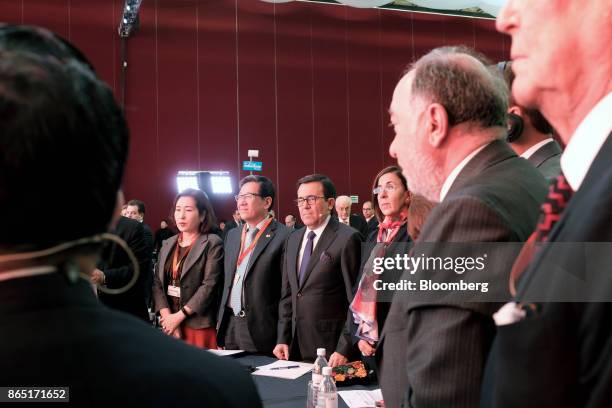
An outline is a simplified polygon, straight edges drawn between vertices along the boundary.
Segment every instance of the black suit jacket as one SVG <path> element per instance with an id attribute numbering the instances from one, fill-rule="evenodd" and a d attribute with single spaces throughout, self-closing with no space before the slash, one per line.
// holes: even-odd
<path id="1" fill-rule="evenodd" d="M 200 235 L 187 256 L 183 264 L 180 275 L 180 288 L 181 292 L 180 305 L 187 306 L 195 312 L 185 319 L 185 324 L 192 328 L 199 329 L 203 328 L 216 327 L 220 301 L 223 285 L 223 261 L 224 253 L 221 238 L 215 234 L 209 233 Z M 178 234 L 163 242 L 160 252 L 159 259 L 155 272 L 153 288 L 153 296 L 156 312 L 169 306 L 168 299 L 166 294 L 168 283 L 164 269 L 166 262 L 176 246 Z"/>
<path id="2" fill-rule="evenodd" d="M 89 283 L 81 279 L 72 285 L 59 273 L 0 282 L 0 359 L 2 367 L 0 371 L 0 383 L 9 386 L 70 386 L 70 403 L 66 406 L 91 407 L 123 406 L 130 400 L 130 405 L 148 407 L 188 406 L 227 407 L 261 407 L 259 396 L 251 378 L 241 366 L 229 360 L 216 357 L 163 334 L 159 331 L 131 316 L 112 310 L 97 302 Z"/>
<path id="3" fill-rule="evenodd" d="M 374 217 L 373 217 L 368 221 L 367 222 L 367 236 L 369 237 L 372 232 L 374 231 L 378 231 L 379 222 L 375 215 Z"/>
<path id="4" fill-rule="evenodd" d="M 612 303 L 580 302 L 538 303 L 538 312 L 516 323 L 498 327 L 498 333 L 487 368 L 487 389 L 483 389 L 482 407 L 514 407 L 525 406 L 525 400 L 533 407 L 572 407 L 591 408 L 612 406 Z M 517 301 L 530 300 L 537 296 L 534 288 L 545 288 L 552 296 L 561 298 L 568 293 L 567 283 L 581 274 L 586 277 L 576 282 L 589 284 L 591 292 L 587 293 L 592 300 L 610 300 L 612 252 L 608 243 L 612 242 L 612 166 L 612 134 L 610 134 L 591 166 L 581 186 L 571 199 L 561 218 L 549 235 L 549 242 L 570 243 L 560 251 L 545 245 L 523 275 L 518 286 Z M 600 250 L 587 249 L 578 243 L 594 243 Z M 554 265 L 566 266 L 571 273 L 560 272 Z"/>
<path id="5" fill-rule="evenodd" d="M 349 218 L 349 225 L 358 231 L 360 234 L 362 241 L 366 240 L 368 236 L 368 225 L 364 217 L 360 215 L 356 214 L 351 214 Z"/>
<path id="6" fill-rule="evenodd" d="M 552 142 L 548 143 L 541 147 L 529 157 L 528 161 L 534 165 L 542 174 L 549 181 L 557 177 L 561 170 L 560 165 L 560 161 L 562 150 L 558 143 L 553 140 Z"/>
<path id="7" fill-rule="evenodd" d="M 283 268 L 282 294 L 279 309 L 278 344 L 290 344 L 297 336 L 301 357 L 306 360 L 315 360 L 317 347 L 324 347 L 330 356 L 335 350 L 346 356 L 350 354 L 352 347 L 350 340 L 343 332 L 349 303 L 352 299 L 352 288 L 355 283 L 359 271 L 361 242 L 358 232 L 331 217 L 316 245 L 310 259 L 303 284 L 298 284 L 298 261 L 300 248 L 307 228 L 302 228 L 292 233 L 288 238 Z"/>
<path id="8" fill-rule="evenodd" d="M 137 282 L 131 289 L 124 293 L 117 295 L 112 295 L 99 292 L 99 299 L 108 306 L 131 314 L 147 321 L 149 320 L 146 301 L 146 285 L 150 281 L 152 249 L 146 237 L 142 223 L 125 217 L 120 217 L 113 233 L 117 235 L 124 240 L 137 258 L 140 271 Z M 115 289 L 125 286 L 132 278 L 134 271 L 133 266 L 124 250 L 115 243 L 111 243 L 104 248 L 101 258 L 100 268 L 104 273 L 107 287 Z"/>
<path id="9" fill-rule="evenodd" d="M 498 308 L 497 304 L 481 302 L 451 303 L 440 300 L 430 303 L 412 301 L 408 293 L 396 293 L 390 308 L 381 339 L 382 352 L 381 385 L 386 405 L 392 408 L 402 405 L 412 407 L 436 407 L 471 408 L 478 405 L 484 365 L 495 333 L 495 327 L 491 315 Z M 423 228 L 414 252 L 428 256 L 438 256 L 429 252 L 421 243 L 435 242 L 519 242 L 527 239 L 535 227 L 539 213 L 539 206 L 546 196 L 546 181 L 534 167 L 515 154 L 505 142 L 494 141 L 478 153 L 459 174 L 444 200 L 433 209 Z M 507 259 L 508 271 L 514 259 Z"/>
<path id="10" fill-rule="evenodd" d="M 250 257 L 243 285 L 243 308 L 246 312 L 248 328 L 254 343 L 260 353 L 265 354 L 271 354 L 276 344 L 278 320 L 278 307 L 281 294 L 282 270 L 282 259 L 285 242 L 290 232 L 288 228 L 275 220 L 270 225 L 257 243 Z M 225 281 L 218 322 L 218 330 L 217 339 L 220 346 L 225 344 L 224 339 L 231 312 L 227 313 L 226 307 L 236 272 L 236 265 L 239 254 L 242 228 L 234 228 L 229 232 L 225 242 L 225 259 L 224 263 Z"/>

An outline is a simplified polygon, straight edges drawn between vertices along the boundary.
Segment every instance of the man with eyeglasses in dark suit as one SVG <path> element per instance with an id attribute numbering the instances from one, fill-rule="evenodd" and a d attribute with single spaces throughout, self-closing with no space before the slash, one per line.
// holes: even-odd
<path id="1" fill-rule="evenodd" d="M 278 343 L 274 350 L 274 355 L 280 359 L 304 360 L 311 361 L 315 359 L 317 348 L 324 347 L 330 356 L 329 361 L 331 366 L 347 363 L 347 359 L 342 356 L 350 356 L 353 347 L 349 338 L 342 333 L 346 318 L 349 304 L 352 299 L 352 288 L 358 276 L 361 240 L 359 232 L 348 226 L 340 223 L 330 215 L 335 203 L 336 191 L 332 182 L 327 176 L 316 174 L 304 177 L 298 181 L 298 196 L 297 203 L 302 221 L 306 227 L 292 233 L 287 242 L 283 267 L 282 295 L 279 307 Z"/>

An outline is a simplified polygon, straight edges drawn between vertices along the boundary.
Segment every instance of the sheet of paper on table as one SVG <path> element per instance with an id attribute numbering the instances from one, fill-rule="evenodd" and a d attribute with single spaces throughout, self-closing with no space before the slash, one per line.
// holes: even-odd
<path id="1" fill-rule="evenodd" d="M 209 349 L 208 351 L 219 356 L 230 356 L 236 354 L 238 354 L 244 352 L 243 350 L 221 350 Z"/>
<path id="2" fill-rule="evenodd" d="M 349 408 L 364 408 L 368 407 L 376 408 L 376 401 L 381 401 L 383 398 L 382 393 L 380 388 L 375 390 L 358 390 L 342 391 L 338 391 L 338 393 L 342 398 Z"/>
<path id="3" fill-rule="evenodd" d="M 311 371 L 314 365 L 313 364 L 282 360 L 278 360 L 273 363 L 257 367 L 256 371 L 252 373 L 254 375 L 276 377 L 275 378 L 289 379 L 294 380 Z M 282 369 L 278 370 L 272 370 L 272 368 L 286 367 L 288 366 L 300 366 L 295 368 Z"/>

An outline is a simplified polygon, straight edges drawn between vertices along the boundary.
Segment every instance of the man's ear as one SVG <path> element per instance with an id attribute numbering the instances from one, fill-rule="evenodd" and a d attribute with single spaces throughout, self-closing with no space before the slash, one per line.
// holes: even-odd
<path id="1" fill-rule="evenodd" d="M 330 211 L 333 211 L 335 208 L 335 199 L 333 198 L 329 198 L 327 201 L 328 207 Z"/>
<path id="2" fill-rule="evenodd" d="M 432 147 L 436 148 L 440 147 L 448 134 L 449 128 L 448 115 L 446 109 L 440 103 L 431 103 L 426 109 L 425 113 L 427 122 L 428 138 L 428 142 Z"/>
<path id="3" fill-rule="evenodd" d="M 272 198 L 270 197 L 265 197 L 264 200 L 265 203 L 264 206 L 268 211 L 270 210 L 272 203 Z"/>
<path id="4" fill-rule="evenodd" d="M 510 107 L 509 106 L 508 113 L 511 113 L 521 117 L 524 117 L 524 112 L 522 108 L 518 106 L 515 105 Z"/>

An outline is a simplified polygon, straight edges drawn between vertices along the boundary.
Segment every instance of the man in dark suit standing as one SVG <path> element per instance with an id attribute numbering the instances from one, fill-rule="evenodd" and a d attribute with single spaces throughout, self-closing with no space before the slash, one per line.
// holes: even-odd
<path id="1" fill-rule="evenodd" d="M 509 128 L 507 141 L 516 153 L 534 165 L 548 181 L 555 179 L 560 174 L 560 161 L 562 150 L 558 143 L 552 137 L 553 128 L 539 110 L 522 106 L 517 103 L 509 92 Z M 500 62 L 498 66 L 509 89 L 511 88 L 515 78 L 511 62 Z"/>
<path id="2" fill-rule="evenodd" d="M 331 214 L 336 193 L 333 183 L 327 176 L 315 174 L 304 177 L 298 181 L 297 204 L 305 227 L 291 234 L 287 242 L 283 267 L 282 297 L 279 307 L 278 341 L 273 354 L 280 359 L 294 359 L 315 360 L 317 348 L 324 347 L 328 355 L 333 352 L 329 359 L 331 365 L 343 364 L 347 360 L 342 356 L 349 356 L 352 348 L 350 337 L 342 334 L 349 305 L 352 298 L 352 288 L 357 278 L 360 260 L 360 236 L 356 230 L 338 222 Z"/>
<path id="3" fill-rule="evenodd" d="M 224 232 L 226 237 L 230 230 L 234 228 L 241 227 L 242 227 L 243 223 L 243 222 L 240 217 L 240 214 L 238 210 L 235 210 L 232 215 L 233 219 L 226 223 L 225 226 Z"/>
<path id="4" fill-rule="evenodd" d="M 390 111 L 395 137 L 390 148 L 391 157 L 397 158 L 407 180 L 410 191 L 439 203 L 432 211 L 423 227 L 414 251 L 425 258 L 441 255 L 428 242 L 518 242 L 526 240 L 536 224 L 539 205 L 546 195 L 546 182 L 534 167 L 516 155 L 505 141 L 507 98 L 506 88 L 500 78 L 493 75 L 471 50 L 459 47 L 442 47 L 432 51 L 417 61 L 402 78 L 395 89 Z M 443 297 L 415 301 L 411 292 L 396 292 L 381 337 L 382 351 L 381 384 L 386 406 L 473 408 L 478 405 L 484 364 L 494 336 L 493 314 L 496 305 L 485 302 L 450 301 Z M 513 258 L 504 263 L 511 265 Z"/>
<path id="5" fill-rule="evenodd" d="M 335 207 L 337 215 L 338 221 L 355 229 L 359 232 L 363 242 L 367 237 L 368 226 L 364 218 L 357 214 L 351 214 L 351 210 L 352 202 L 350 197 L 343 195 L 336 197 Z"/>
<path id="6" fill-rule="evenodd" d="M 612 253 L 609 244 L 612 240 L 612 81 L 612 61 L 609 41 L 612 36 L 609 1 L 597 0 L 587 3 L 580 1 L 519 2 L 510 0 L 500 12 L 497 22 L 498 30 L 512 36 L 513 71 L 517 74 L 511 91 L 518 103 L 539 109 L 555 128 L 566 145 L 561 161 L 562 172 L 551 189 L 536 236 L 549 244 L 538 249 L 530 264 L 520 277 L 514 302 L 503 307 L 515 318 L 499 321 L 498 333 L 487 369 L 488 395 L 483 395 L 483 407 L 537 406 L 542 408 L 568 406 L 588 408 L 612 406 L 612 304 L 610 300 Z"/>
<path id="7" fill-rule="evenodd" d="M 120 187 L 128 150 L 128 131 L 122 111 L 114 99 L 112 90 L 75 56 L 68 44 L 45 29 L 0 24 L 0 153 L 10 151 L 10 155 L 0 154 L 0 248 L 0 359 L 0 383 L 16 387 L 69 387 L 64 399 L 74 406 L 119 406 L 129 400 L 137 406 L 261 407 L 257 391 L 250 377 L 238 364 L 216 357 L 170 338 L 134 317 L 101 305 L 95 297 L 88 276 L 95 266 L 103 235 L 116 220 L 122 201 Z M 75 196 L 88 206 L 88 217 L 71 217 Z M 38 214 L 34 217 L 15 217 L 19 214 Z M 42 196 L 46 204 L 39 205 Z"/>
<path id="8" fill-rule="evenodd" d="M 288 228 L 269 216 L 269 209 L 274 205 L 275 191 L 273 183 L 267 178 L 262 176 L 250 175 L 241 180 L 239 193 L 236 197 L 240 217 L 245 223 L 244 228 L 235 228 L 229 231 L 224 245 L 225 251 L 224 269 L 225 273 L 225 281 L 218 323 L 217 343 L 227 349 L 238 349 L 254 353 L 271 354 L 276 344 L 278 319 L 278 306 L 281 294 L 282 273 L 281 269 L 284 244 L 290 232 Z"/>
<path id="9" fill-rule="evenodd" d="M 104 292 L 104 288 L 117 289 L 124 287 L 129 284 L 135 273 L 132 263 L 125 250 L 113 242 L 106 246 L 102 254 L 100 266 L 92 274 L 92 282 L 103 287 L 99 292 L 99 298 L 101 302 L 112 308 L 131 314 L 149 322 L 149 318 L 145 296 L 145 285 L 147 281 L 147 274 L 151 267 L 149 247 L 145 237 L 142 223 L 126 217 L 120 217 L 115 228 L 112 232 L 125 241 L 130 249 L 137 258 L 139 267 L 139 274 L 135 283 L 126 292 L 119 294 L 108 294 Z"/>
<path id="10" fill-rule="evenodd" d="M 151 228 L 144 222 L 145 212 L 145 204 L 143 201 L 136 199 L 132 199 L 127 203 L 126 212 L 126 217 L 130 218 L 139 222 L 142 224 L 146 246 L 146 256 L 149 261 L 149 265 L 146 266 L 146 269 L 142 269 L 141 272 L 144 276 L 143 286 L 144 290 L 145 302 L 148 308 L 151 304 L 152 298 L 153 273 L 153 253 L 155 249 L 153 234 Z"/>
<path id="11" fill-rule="evenodd" d="M 374 211 L 374 207 L 371 201 L 365 201 L 362 207 L 362 212 L 365 219 L 367 223 L 367 232 L 366 239 L 374 231 L 378 231 L 379 223 Z"/>

